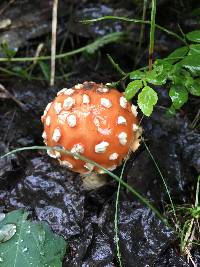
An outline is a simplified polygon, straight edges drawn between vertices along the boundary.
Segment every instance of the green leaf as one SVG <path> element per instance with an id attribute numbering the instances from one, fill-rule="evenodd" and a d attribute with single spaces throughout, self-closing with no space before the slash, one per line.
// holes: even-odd
<path id="1" fill-rule="evenodd" d="M 179 63 L 174 65 L 173 64 L 173 68 L 171 74 L 170 76 L 169 74 L 169 79 L 171 80 L 173 84 L 182 84 L 184 88 L 185 84 L 185 80 L 187 77 L 191 77 L 191 73 L 187 70 L 183 68 L 182 67 Z"/>
<path id="2" fill-rule="evenodd" d="M 110 43 L 117 42 L 124 36 L 124 33 L 122 32 L 113 32 L 115 33 L 111 33 L 104 36 L 100 38 L 96 39 L 96 41 L 95 41 L 87 47 L 86 52 L 90 54 L 94 54 L 98 49 Z"/>
<path id="3" fill-rule="evenodd" d="M 16 73 L 20 76 L 25 79 L 30 79 L 30 76 L 26 69 L 24 69 L 20 66 L 14 66 L 12 69 L 12 71 Z"/>
<path id="4" fill-rule="evenodd" d="M 190 93 L 191 94 L 196 96 L 200 96 L 200 79 L 194 79 L 191 77 L 187 77 L 185 83 L 186 88 L 187 88 Z"/>
<path id="5" fill-rule="evenodd" d="M 165 84 L 169 74 L 170 74 L 171 71 L 173 66 L 172 64 L 164 60 L 158 60 L 154 63 L 153 68 L 153 70 L 146 72 L 146 81 L 152 84 L 157 85 L 161 85 Z"/>
<path id="6" fill-rule="evenodd" d="M 193 44 L 189 46 L 190 48 L 188 55 L 200 55 L 200 44 Z"/>
<path id="7" fill-rule="evenodd" d="M 171 78 L 173 84 L 178 84 L 183 86 L 184 88 L 185 84 L 186 75 L 182 75 L 178 73 L 174 73 L 174 74 Z"/>
<path id="8" fill-rule="evenodd" d="M 177 109 L 181 108 L 183 105 L 183 104 L 187 102 L 188 98 L 188 92 L 184 86 L 180 85 L 172 85 L 169 92 L 169 95 L 173 103 L 174 108 Z"/>
<path id="9" fill-rule="evenodd" d="M 171 118 L 172 117 L 176 114 L 176 110 L 173 105 L 171 105 L 166 112 L 166 114 L 167 118 Z"/>
<path id="10" fill-rule="evenodd" d="M 194 16 L 200 16 L 200 8 L 196 8 L 192 10 L 191 15 L 192 16 L 196 17 Z"/>
<path id="11" fill-rule="evenodd" d="M 188 50 L 189 50 L 187 46 L 183 46 L 185 47 L 181 47 L 175 50 L 170 54 L 168 55 L 167 59 L 169 59 L 171 60 L 167 62 L 174 63 L 178 61 L 184 57 L 188 52 Z"/>
<path id="12" fill-rule="evenodd" d="M 130 79 L 141 79 L 145 76 L 144 72 L 137 70 L 130 73 Z"/>
<path id="13" fill-rule="evenodd" d="M 4 266 L 11 267 L 9 266 L 24 267 L 42 267 L 46 266 L 53 267 L 62 267 L 62 261 L 66 251 L 66 243 L 63 238 L 56 236 L 49 228 L 46 223 L 42 222 L 37 223 L 33 223 L 27 220 L 28 213 L 22 210 L 17 210 L 11 212 L 7 214 L 4 220 L 0 222 L 0 232 L 2 232 L 1 229 L 3 229 L 4 239 L 8 236 L 7 241 L 0 243 L 0 266 Z M 15 227 L 16 234 L 9 236 L 9 232 L 5 230 L 8 225 Z"/>
<path id="14" fill-rule="evenodd" d="M 151 71 L 146 72 L 146 80 L 147 82 L 152 84 L 155 85 L 162 85 L 166 83 L 167 75 L 163 74 L 165 73 L 161 74 L 157 74 L 161 72 L 160 71 L 158 72 L 156 68 Z"/>
<path id="15" fill-rule="evenodd" d="M 125 91 L 125 96 L 127 100 L 128 100 L 132 99 L 139 90 L 140 89 L 143 87 L 143 84 L 141 80 L 136 80 L 131 82 L 130 82 L 127 87 Z"/>
<path id="16" fill-rule="evenodd" d="M 44 76 L 47 81 L 50 81 L 50 69 L 49 64 L 48 64 L 43 61 L 40 61 L 38 62 Z"/>
<path id="17" fill-rule="evenodd" d="M 191 32 L 190 31 L 187 35 L 186 33 L 186 38 L 191 41 L 194 42 L 198 42 L 199 44 L 200 40 L 200 30 L 196 30 Z"/>
<path id="18" fill-rule="evenodd" d="M 156 60 L 153 66 L 154 69 L 156 69 L 158 75 L 164 73 L 168 72 L 172 69 L 173 65 L 169 62 L 164 59 L 160 59 Z"/>
<path id="19" fill-rule="evenodd" d="M 147 86 L 145 86 L 139 94 L 138 97 L 138 105 L 141 110 L 146 116 L 150 116 L 153 110 L 154 105 L 157 103 L 158 98 L 157 94 L 151 87 Z"/>
<path id="20" fill-rule="evenodd" d="M 177 64 L 179 64 L 183 67 L 184 67 L 190 70 L 194 75 L 198 75 L 200 72 L 200 55 L 189 55 L 191 56 L 187 56 L 179 63 Z"/>
<path id="21" fill-rule="evenodd" d="M 3 53 L 4 53 L 6 57 L 11 58 L 12 58 L 16 55 L 17 51 L 13 50 L 14 49 L 9 48 L 8 43 L 5 41 L 4 40 L 1 44 L 1 49 Z"/>

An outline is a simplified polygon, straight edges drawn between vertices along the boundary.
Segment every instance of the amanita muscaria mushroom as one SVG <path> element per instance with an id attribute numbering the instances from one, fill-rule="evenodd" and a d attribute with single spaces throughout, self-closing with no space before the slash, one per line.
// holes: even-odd
<path id="1" fill-rule="evenodd" d="M 52 102 L 48 104 L 41 119 L 44 125 L 43 139 L 45 144 L 51 147 L 60 147 L 71 151 L 74 156 L 54 150 L 47 151 L 50 156 L 58 159 L 61 165 L 68 167 L 71 170 L 82 174 L 95 173 L 103 173 L 102 169 L 96 167 L 92 164 L 78 159 L 77 153 L 97 163 L 111 171 L 115 169 L 122 161 L 125 158 L 129 155 L 131 151 L 135 151 L 139 145 L 140 130 L 138 126 L 137 112 L 135 106 L 130 104 L 121 93 L 114 88 L 109 88 L 102 84 L 97 84 L 93 82 L 85 82 L 82 84 L 78 84 L 69 89 L 65 88 L 58 92 L 56 97 Z M 94 180 L 94 176 L 90 174 L 89 177 Z M 92 183 L 97 184 L 94 181 Z"/>

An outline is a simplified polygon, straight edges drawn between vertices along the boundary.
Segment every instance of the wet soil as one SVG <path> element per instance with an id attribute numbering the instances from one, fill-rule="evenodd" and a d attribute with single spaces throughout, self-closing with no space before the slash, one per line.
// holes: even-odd
<path id="1" fill-rule="evenodd" d="M 33 220 L 46 220 L 54 232 L 64 237 L 69 244 L 69 248 L 63 263 L 64 267 L 110 267 L 118 266 L 114 236 L 114 216 L 117 185 L 115 181 L 111 180 L 104 186 L 97 190 L 85 191 L 80 176 L 60 167 L 56 160 L 49 158 L 44 151 L 28 151 L 15 154 L 0 161 L 0 211 L 7 212 L 15 209 L 24 208 L 29 211 Z M 87 80 L 92 80 L 96 82 L 106 82 L 115 81 L 120 78 L 106 57 L 106 53 L 110 53 L 125 71 L 130 71 L 133 67 L 138 44 L 139 28 L 135 25 L 126 27 L 124 23 L 114 22 L 108 22 L 91 26 L 76 23 L 77 18 L 99 17 L 103 15 L 124 15 L 136 17 L 142 10 L 141 4 L 136 1 L 133 8 L 130 0 L 123 4 L 119 1 L 98 1 L 61 1 L 60 8 L 68 4 L 68 10 L 59 12 L 58 43 L 64 38 L 66 30 L 73 42 L 67 41 L 65 45 L 68 51 L 113 31 L 127 31 L 129 37 L 125 42 L 109 45 L 101 49 L 97 54 L 90 56 L 83 54 L 68 60 L 66 64 L 70 64 L 71 76 L 66 80 L 57 80 L 55 88 L 50 88 L 46 82 L 28 81 L 13 77 L 1 76 L 1 82 L 9 92 L 24 104 L 24 110 L 11 99 L 0 98 L 0 155 L 18 147 L 37 145 L 42 145 L 42 128 L 40 117 L 45 107 L 55 95 L 57 91 L 63 87 L 70 87 L 75 84 Z M 166 117 L 166 109 L 169 105 L 170 101 L 167 95 L 168 88 L 157 88 L 160 98 L 159 102 L 152 116 L 142 120 L 145 141 L 154 157 L 167 183 L 173 202 L 179 205 L 194 203 L 194 189 L 200 169 L 200 134 L 197 130 L 192 128 L 192 121 L 197 112 L 199 103 L 194 97 L 172 118 Z M 179 240 L 172 228 L 168 228 L 154 213 L 123 188 L 121 187 L 119 205 L 119 244 L 123 266 L 130 267 L 187 267 L 191 266 L 179 252 Z M 128 161 L 125 168 L 124 179 L 151 202 L 162 213 L 166 213 L 169 200 L 161 178 L 143 143 L 140 148 Z M 28 50 L 31 54 L 35 45 L 49 36 L 51 18 L 50 14 L 52 5 L 52 1 L 37 1 L 33 8 L 32 1 L 19 1 L 24 11 L 23 18 L 18 31 L 18 37 L 13 37 L 16 32 L 15 28 L 7 29 L 0 34 L 0 41 L 7 32 L 12 46 L 20 55 Z M 158 1 L 158 22 L 163 25 L 176 31 L 178 21 L 185 30 L 196 28 L 196 22 L 188 15 L 185 20 L 181 19 L 181 12 L 187 15 L 188 5 L 191 11 L 193 3 L 185 4 L 177 9 L 178 1 L 163 1 Z M 158 31 L 156 37 L 155 57 L 163 57 L 180 45 L 180 42 Z M 148 29 L 146 29 L 140 59 L 136 65 L 143 66 L 147 63 L 148 43 Z M 19 11 L 19 4 L 15 3 L 2 14 L 4 19 L 10 14 L 15 24 Z M 196 264 L 200 263 L 200 250 L 195 246 L 191 254 Z M 168 17 L 163 17 L 165 8 L 171 4 Z M 34 25 L 36 16 L 41 25 L 39 28 Z M 27 17 L 31 23 L 24 27 Z M 120 166 L 114 173 L 120 174 Z M 123 82 L 118 90 L 123 90 Z M 4 1 L 2 7 L 6 6 Z"/>

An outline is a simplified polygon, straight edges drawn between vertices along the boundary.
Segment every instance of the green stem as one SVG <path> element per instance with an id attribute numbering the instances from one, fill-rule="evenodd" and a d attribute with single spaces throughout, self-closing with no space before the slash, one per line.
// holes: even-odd
<path id="1" fill-rule="evenodd" d="M 9 76 L 14 76 L 19 77 L 24 79 L 25 78 L 29 80 L 34 80 L 43 81 L 45 80 L 39 77 L 34 77 L 29 75 L 27 76 L 24 75 L 23 77 L 23 75 L 16 72 L 14 72 L 8 69 L 0 67 L 0 71 L 2 71 L 2 72 L 7 74 Z"/>
<path id="2" fill-rule="evenodd" d="M 141 27 L 140 32 L 139 45 L 139 49 L 138 47 L 139 52 L 140 52 L 142 41 L 144 34 L 144 30 L 145 24 L 142 24 Z M 146 16 L 147 2 L 147 0 L 142 0 L 144 1 L 143 4 L 143 9 L 142 20 L 145 20 Z"/>
<path id="3" fill-rule="evenodd" d="M 156 0 L 152 0 L 151 18 L 151 20 L 150 34 L 150 38 L 149 55 L 149 70 L 152 70 L 153 52 L 154 50 L 154 46 L 155 30 L 155 24 L 156 8 Z"/>
<path id="4" fill-rule="evenodd" d="M 101 43 L 103 44 L 108 42 L 108 41 L 110 37 L 110 42 L 113 42 L 117 40 L 118 38 L 123 36 L 123 33 L 121 32 L 114 32 L 116 33 L 111 33 L 95 40 L 95 41 L 83 47 L 64 53 L 56 55 L 55 58 L 58 59 L 67 57 L 83 52 L 88 50 L 92 48 L 93 51 L 94 47 L 95 46 L 99 44 L 97 43 Z M 14 58 L 0 58 L 0 62 L 27 62 L 32 61 L 47 60 L 51 59 L 51 56 L 40 56 L 36 57 L 32 57 Z"/>
<path id="5" fill-rule="evenodd" d="M 37 60 L 48 60 L 52 57 L 50 56 L 42 56 L 38 57 L 26 57 L 22 58 L 24 57 L 18 58 L 0 58 L 0 62 L 27 62 Z M 57 59 L 62 58 L 69 56 L 70 56 L 80 53 L 84 51 L 88 48 L 89 48 L 91 44 L 89 44 L 85 46 L 69 52 L 63 53 L 58 55 L 57 54 L 55 58 Z"/>
<path id="6" fill-rule="evenodd" d="M 142 44 L 142 42 L 144 35 L 145 24 L 142 24 L 141 27 L 140 31 L 139 42 L 137 50 L 135 63 L 134 67 L 135 69 L 135 67 L 138 63 L 140 59 L 140 55 L 139 57 L 140 53 Z M 143 9 L 142 20 L 145 21 L 146 16 L 147 4 L 147 0 L 143 0 Z"/>
<path id="7" fill-rule="evenodd" d="M 119 20 L 129 22 L 137 23 L 142 24 L 146 24 L 151 25 L 151 21 L 144 20 L 138 19 L 133 19 L 124 17 L 114 16 L 104 16 L 96 19 L 84 20 L 79 22 L 86 23 L 86 24 L 89 23 L 98 22 L 104 20 L 109 20 L 107 19 L 114 20 Z M 155 24 L 155 27 L 168 34 L 178 39 L 183 42 L 183 43 L 187 45 L 186 41 L 179 35 L 174 32 L 167 29 L 157 24 Z"/>
<path id="8" fill-rule="evenodd" d="M 108 53 L 107 56 L 113 66 L 122 76 L 126 76 L 126 73 L 120 68 L 119 63 L 118 65 Z"/>

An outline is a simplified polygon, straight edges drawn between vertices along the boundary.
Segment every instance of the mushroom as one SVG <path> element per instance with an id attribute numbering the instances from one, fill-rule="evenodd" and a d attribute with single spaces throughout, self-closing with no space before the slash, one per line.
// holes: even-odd
<path id="1" fill-rule="evenodd" d="M 42 136 L 45 144 L 51 147 L 60 147 L 71 151 L 72 155 L 66 154 L 56 150 L 47 150 L 49 156 L 58 159 L 61 165 L 66 167 L 75 172 L 82 174 L 84 178 L 85 186 L 88 188 L 101 186 L 104 182 L 103 176 L 91 175 L 97 173 L 101 174 L 105 172 L 92 164 L 79 159 L 78 154 L 83 156 L 99 164 L 105 168 L 111 171 L 115 169 L 122 162 L 124 158 L 128 157 L 131 151 L 135 151 L 139 146 L 141 131 L 138 123 L 136 106 L 130 104 L 126 99 L 123 94 L 118 91 L 114 88 L 109 88 L 105 85 L 92 82 L 85 82 L 82 84 L 78 84 L 69 89 L 65 88 L 58 92 L 56 97 L 52 102 L 48 104 L 41 119 L 44 126 L 44 131 Z"/>

